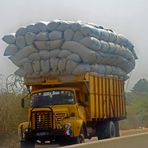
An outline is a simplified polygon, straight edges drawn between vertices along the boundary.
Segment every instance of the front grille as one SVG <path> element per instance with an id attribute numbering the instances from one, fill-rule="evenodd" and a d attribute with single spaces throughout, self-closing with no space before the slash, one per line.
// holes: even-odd
<path id="1" fill-rule="evenodd" d="M 57 129 L 61 129 L 63 126 L 63 120 L 66 116 L 66 113 L 56 113 L 55 116 L 56 123 L 56 127 Z"/>
<path id="2" fill-rule="evenodd" d="M 53 116 L 51 111 L 34 111 L 32 112 L 31 121 L 31 128 L 37 130 L 47 130 L 52 129 L 53 125 Z"/>
<path id="3" fill-rule="evenodd" d="M 61 122 L 63 119 L 64 117 L 65 119 L 66 113 L 56 113 L 56 120 L 57 122 Z"/>

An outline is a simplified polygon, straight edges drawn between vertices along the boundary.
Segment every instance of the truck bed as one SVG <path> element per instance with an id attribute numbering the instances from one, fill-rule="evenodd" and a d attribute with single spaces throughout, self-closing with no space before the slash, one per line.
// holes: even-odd
<path id="1" fill-rule="evenodd" d="M 120 79 L 111 76 L 105 77 L 107 76 L 100 76 L 92 74 L 88 74 L 86 77 L 86 79 L 88 83 L 88 87 L 90 94 L 89 93 L 88 105 L 87 109 L 88 117 L 90 120 L 94 119 L 98 120 L 102 120 L 110 118 L 120 119 L 124 119 L 126 116 L 125 96 L 124 93 L 124 81 Z"/>
<path id="2" fill-rule="evenodd" d="M 36 90 L 45 88 L 58 87 L 73 87 L 81 89 L 81 92 L 86 93 L 86 87 L 87 89 L 87 99 L 84 97 L 83 101 L 87 104 L 86 106 L 87 120 L 98 120 L 113 119 L 117 120 L 124 119 L 126 116 L 126 107 L 124 89 L 124 80 L 120 79 L 117 77 L 113 76 L 109 76 L 99 75 L 95 73 L 88 73 L 86 74 L 74 76 L 60 77 L 54 79 L 49 77 L 44 77 L 34 81 L 35 80 L 26 79 L 24 83 L 28 86 L 32 86 L 32 90 Z"/>

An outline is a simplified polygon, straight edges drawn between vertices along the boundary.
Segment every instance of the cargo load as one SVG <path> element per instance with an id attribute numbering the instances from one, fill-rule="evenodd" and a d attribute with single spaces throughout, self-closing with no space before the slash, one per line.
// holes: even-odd
<path id="1" fill-rule="evenodd" d="M 113 75 L 118 76 L 124 80 L 128 79 L 128 74 L 134 69 L 135 65 L 135 59 L 137 59 L 133 44 L 126 38 L 123 35 L 117 34 L 113 31 L 94 24 L 89 23 L 85 23 L 78 21 L 75 22 L 71 21 L 56 20 L 49 22 L 41 22 L 26 26 L 18 29 L 15 34 L 7 35 L 2 38 L 8 45 L 5 50 L 4 55 L 9 57 L 9 58 L 18 68 L 15 74 L 25 78 L 29 78 L 33 81 L 48 76 L 53 77 L 84 74 L 88 72 L 95 72 L 99 74 L 108 75 Z"/>

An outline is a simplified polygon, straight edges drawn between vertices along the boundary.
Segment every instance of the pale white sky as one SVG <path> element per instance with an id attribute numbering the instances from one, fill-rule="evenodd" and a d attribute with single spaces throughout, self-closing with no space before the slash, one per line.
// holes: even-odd
<path id="1" fill-rule="evenodd" d="M 148 67 L 147 69 L 148 61 L 148 14 L 148 0 L 0 0 L 0 38 L 1 38 L 6 34 L 12 33 L 16 31 L 20 26 L 25 26 L 35 22 L 44 21 L 48 21 L 56 19 L 77 20 L 81 20 L 85 22 L 92 22 L 105 27 L 113 30 L 118 33 L 125 35 L 135 46 L 136 52 L 139 58 L 136 63 L 136 69 L 132 72 L 128 87 L 130 87 L 137 81 L 141 78 L 148 78 Z M 6 44 L 0 39 L 0 49 L 1 47 L 0 56 L 0 74 L 5 74 L 6 76 L 14 72 L 16 68 L 8 59 L 8 58 L 3 56 L 3 54 Z"/>

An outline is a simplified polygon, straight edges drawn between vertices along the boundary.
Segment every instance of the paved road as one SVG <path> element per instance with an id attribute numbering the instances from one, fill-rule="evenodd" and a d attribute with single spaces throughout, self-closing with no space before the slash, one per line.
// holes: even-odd
<path id="1" fill-rule="evenodd" d="M 74 146 L 68 146 L 64 148 L 99 148 L 97 147 L 102 148 L 148 148 L 148 132 L 146 133 L 133 135 L 120 137 L 118 138 L 114 138 L 106 140 L 96 141 L 88 143 L 76 145 Z"/>
<path id="2" fill-rule="evenodd" d="M 92 142 L 92 140 L 90 141 L 85 142 L 87 143 L 76 145 L 64 147 L 67 148 L 99 148 L 97 147 L 102 148 L 148 148 L 148 132 L 146 133 L 138 134 L 134 135 L 119 137 L 120 138 L 115 138 L 104 140 L 99 141 L 94 139 Z M 49 145 L 51 146 L 47 145 L 45 146 L 41 145 L 37 145 L 36 148 L 49 148 L 60 147 L 57 145 Z"/>

